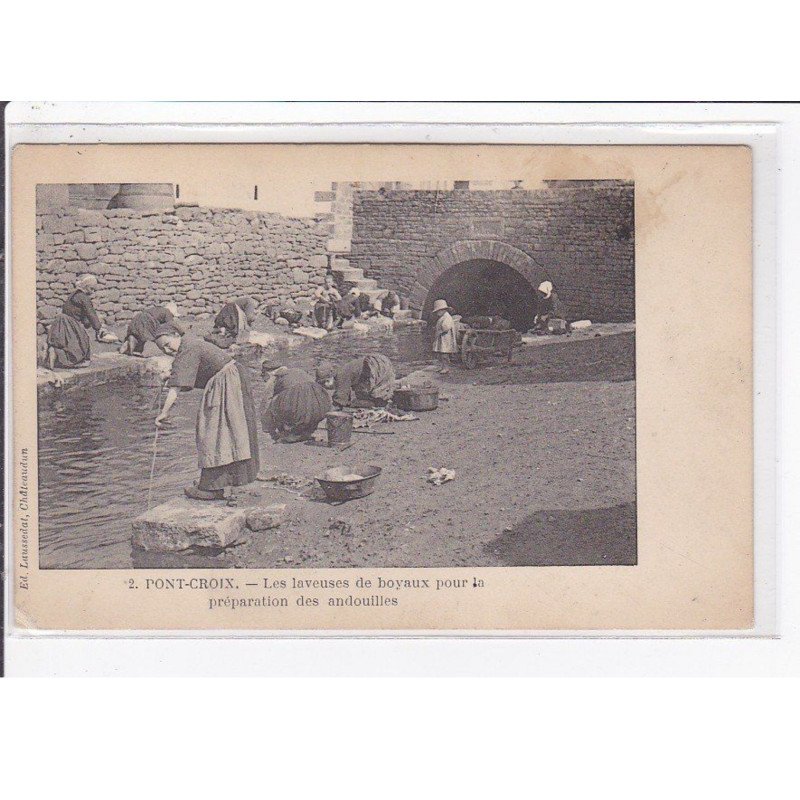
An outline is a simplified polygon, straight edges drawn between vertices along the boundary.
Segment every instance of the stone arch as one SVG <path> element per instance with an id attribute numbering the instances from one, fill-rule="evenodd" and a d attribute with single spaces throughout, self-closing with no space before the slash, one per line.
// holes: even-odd
<path id="1" fill-rule="evenodd" d="M 481 259 L 495 261 L 505 264 L 518 272 L 535 288 L 546 270 L 530 256 L 518 248 L 501 241 L 491 240 L 460 240 L 441 250 L 418 272 L 410 298 L 412 307 L 423 309 L 429 292 L 440 275 L 449 269 L 463 262 Z"/>

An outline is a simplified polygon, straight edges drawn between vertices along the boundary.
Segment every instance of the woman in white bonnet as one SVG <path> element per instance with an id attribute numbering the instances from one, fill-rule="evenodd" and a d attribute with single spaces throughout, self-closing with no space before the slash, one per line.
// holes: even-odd
<path id="1" fill-rule="evenodd" d="M 537 313 L 534 322 L 534 328 L 538 334 L 544 334 L 548 333 L 548 324 L 552 320 L 563 318 L 563 312 L 562 305 L 550 281 L 543 281 L 538 287 L 537 292 L 538 296 L 537 307 Z"/>
<path id="2" fill-rule="evenodd" d="M 98 340 L 105 334 L 102 323 L 93 305 L 91 297 L 98 285 L 97 278 L 91 274 L 83 274 L 75 281 L 75 290 L 63 304 L 62 311 L 52 322 L 48 330 L 47 343 L 47 359 L 50 369 L 75 367 L 83 365 L 90 360 L 91 352 L 90 341 L 86 329 L 92 327 Z"/>

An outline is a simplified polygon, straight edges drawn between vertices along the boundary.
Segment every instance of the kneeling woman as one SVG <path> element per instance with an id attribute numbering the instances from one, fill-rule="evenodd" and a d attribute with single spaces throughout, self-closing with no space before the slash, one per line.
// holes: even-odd
<path id="1" fill-rule="evenodd" d="M 311 439 L 320 422 L 325 418 L 331 407 L 330 397 L 325 389 L 317 383 L 313 377 L 301 369 L 288 368 L 283 366 L 265 364 L 261 373 L 274 375 L 273 395 L 262 415 L 262 429 L 276 441 L 284 443 L 294 443 Z"/>
<path id="2" fill-rule="evenodd" d="M 224 499 L 227 487 L 244 485 L 255 481 L 259 467 L 259 456 L 256 412 L 250 385 L 245 369 L 223 350 L 209 342 L 192 336 L 183 337 L 163 337 L 161 344 L 176 352 L 170 376 L 167 382 L 169 390 L 161 412 L 155 421 L 158 427 L 164 422 L 180 391 L 189 391 L 195 388 L 204 389 L 196 421 L 196 439 L 200 477 L 196 484 L 185 489 L 185 494 L 192 499 L 205 500 Z"/>
<path id="3" fill-rule="evenodd" d="M 161 306 L 157 306 L 146 309 L 136 314 L 130 321 L 123 345 L 120 349 L 120 353 L 135 356 L 142 356 L 146 343 L 153 340 L 159 346 L 165 334 L 174 333 L 181 335 L 186 334 L 186 329 L 176 318 L 178 314 L 178 309 L 175 303 L 171 302 Z"/>
<path id="4" fill-rule="evenodd" d="M 549 281 L 543 281 L 538 288 L 537 313 L 534 322 L 534 329 L 539 335 L 548 334 L 551 324 L 559 320 L 563 321 L 563 328 L 569 331 L 569 327 L 564 318 L 564 313 L 562 305 L 557 294 L 553 288 L 553 284 Z"/>
<path id="5" fill-rule="evenodd" d="M 334 388 L 333 404 L 340 408 L 345 407 L 366 408 L 386 406 L 392 398 L 395 386 L 395 370 L 390 360 L 382 354 L 371 354 L 348 361 L 337 369 L 324 365 L 317 369 L 317 380 L 328 388 Z"/>
<path id="6" fill-rule="evenodd" d="M 258 309 L 256 302 L 252 297 L 246 296 L 238 298 L 225 304 L 215 318 L 213 324 L 213 332 L 206 338 L 213 341 L 213 337 L 217 337 L 221 344 L 228 346 L 234 342 L 243 341 L 256 317 Z"/>
<path id="7" fill-rule="evenodd" d="M 50 369 L 76 367 L 89 361 L 91 353 L 90 340 L 86 329 L 90 327 L 95 331 L 95 336 L 98 341 L 102 339 L 106 333 L 92 303 L 91 296 L 97 287 L 98 282 L 94 275 L 86 274 L 79 277 L 75 284 L 75 290 L 63 304 L 62 313 L 55 318 L 49 328 L 47 338 L 47 361 Z"/>

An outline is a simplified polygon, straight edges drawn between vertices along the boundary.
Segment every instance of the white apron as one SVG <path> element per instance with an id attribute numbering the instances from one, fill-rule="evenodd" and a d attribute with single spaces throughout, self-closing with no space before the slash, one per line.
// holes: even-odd
<path id="1" fill-rule="evenodd" d="M 238 323 L 238 328 L 237 343 L 249 342 L 249 326 L 245 312 L 241 308 L 237 303 L 236 306 Z"/>
<path id="2" fill-rule="evenodd" d="M 196 443 L 200 468 L 219 467 L 238 461 L 249 459 L 251 454 L 241 381 L 236 362 L 232 360 L 210 379 L 205 388 L 198 413 L 196 427 Z"/>

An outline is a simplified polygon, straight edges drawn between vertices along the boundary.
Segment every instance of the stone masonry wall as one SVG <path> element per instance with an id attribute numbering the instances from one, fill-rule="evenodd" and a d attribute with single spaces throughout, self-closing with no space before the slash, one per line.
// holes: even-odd
<path id="1" fill-rule="evenodd" d="M 95 273 L 100 285 L 93 299 L 96 307 L 107 324 L 122 323 L 144 307 L 175 300 L 188 318 L 202 319 L 216 313 L 227 299 L 248 293 L 260 302 L 308 299 L 324 277 L 327 268 L 326 243 L 330 228 L 322 219 L 289 218 L 278 215 L 227 209 L 181 206 L 169 211 L 54 209 L 37 215 L 37 319 L 47 322 L 59 312 L 79 273 Z"/>
<path id="2" fill-rule="evenodd" d="M 558 181 L 540 190 L 513 189 L 496 191 L 355 191 L 353 201 L 353 232 L 350 262 L 385 288 L 392 288 L 418 300 L 430 289 L 437 273 L 444 269 L 435 255 L 461 241 L 468 252 L 471 242 L 492 241 L 501 242 L 523 251 L 531 264 L 525 276 L 535 288 L 543 279 L 552 281 L 571 319 L 588 318 L 597 321 L 626 321 L 634 319 L 634 184 L 621 181 L 573 182 Z"/>

